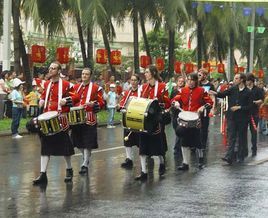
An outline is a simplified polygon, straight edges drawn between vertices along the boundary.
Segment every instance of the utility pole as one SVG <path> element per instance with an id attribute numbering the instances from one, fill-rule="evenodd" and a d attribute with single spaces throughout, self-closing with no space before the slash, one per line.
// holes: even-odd
<path id="1" fill-rule="evenodd" d="M 254 62 L 253 64 L 254 58 L 254 48 L 255 32 L 255 4 L 254 4 L 252 12 L 251 26 L 253 26 L 253 31 L 251 31 L 250 36 L 250 49 L 249 64 L 249 72 L 252 73 L 253 71 L 253 69 L 254 65 L 253 67 Z"/>
<path id="2" fill-rule="evenodd" d="M 10 61 L 11 47 L 10 49 L 11 41 L 11 14 L 12 4 L 12 0 L 4 0 L 3 11 L 3 49 L 2 53 L 3 55 L 3 59 L 2 63 L 3 65 L 2 70 L 10 70 Z"/>

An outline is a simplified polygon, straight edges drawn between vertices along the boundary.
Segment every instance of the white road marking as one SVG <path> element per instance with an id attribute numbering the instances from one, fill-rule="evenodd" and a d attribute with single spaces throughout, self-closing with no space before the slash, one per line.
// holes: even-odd
<path id="1" fill-rule="evenodd" d="M 93 151 L 91 152 L 93 153 L 97 153 L 109 151 L 120 149 L 124 148 L 124 146 L 119 146 L 117 147 L 116 147 L 104 149 Z M 80 156 L 83 154 L 79 153 L 77 154 L 73 155 L 75 156 Z"/>

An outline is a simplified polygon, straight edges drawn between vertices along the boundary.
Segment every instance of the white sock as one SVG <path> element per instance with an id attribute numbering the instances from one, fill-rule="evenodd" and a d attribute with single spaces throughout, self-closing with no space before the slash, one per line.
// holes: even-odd
<path id="1" fill-rule="evenodd" d="M 79 149 L 82 155 L 83 160 L 84 158 L 84 150 L 85 149 L 81 148 Z"/>
<path id="2" fill-rule="evenodd" d="M 201 149 L 197 149 L 198 154 L 198 158 L 203 158 L 204 154 L 203 156 L 203 150 Z"/>
<path id="3" fill-rule="evenodd" d="M 159 164 L 164 164 L 164 157 L 162 155 L 157 157 L 159 157 Z"/>
<path id="4" fill-rule="evenodd" d="M 146 161 L 147 157 L 146 155 L 140 155 L 141 167 L 143 173 L 147 173 Z"/>
<path id="5" fill-rule="evenodd" d="M 189 163 L 190 149 L 187 147 L 182 147 L 184 146 L 181 147 L 182 151 L 183 163 L 188 165 Z"/>
<path id="6" fill-rule="evenodd" d="M 128 147 L 124 148 L 126 149 L 126 158 L 130 159 L 131 161 L 132 159 L 132 155 L 133 151 L 132 153 L 132 147 Z"/>
<path id="7" fill-rule="evenodd" d="M 66 169 L 71 169 L 72 168 L 71 161 L 71 156 L 64 156 L 64 157 L 66 164 Z"/>
<path id="8" fill-rule="evenodd" d="M 91 154 L 91 149 L 84 149 L 83 158 L 84 158 L 83 161 L 84 159 L 82 166 L 84 166 L 88 167 L 89 165 L 90 158 Z"/>
<path id="9" fill-rule="evenodd" d="M 50 156 L 41 156 L 41 172 L 46 172 L 47 170 L 48 163 L 50 158 Z"/>

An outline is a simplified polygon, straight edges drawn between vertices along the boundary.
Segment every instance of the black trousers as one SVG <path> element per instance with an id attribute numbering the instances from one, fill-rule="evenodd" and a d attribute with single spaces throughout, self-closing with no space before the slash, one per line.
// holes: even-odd
<path id="1" fill-rule="evenodd" d="M 248 119 L 246 117 L 244 121 L 241 120 L 237 121 L 232 119 L 228 119 L 227 122 L 227 129 L 228 145 L 228 149 L 226 154 L 225 157 L 232 160 L 234 159 L 235 152 L 237 152 L 239 160 L 243 160 L 248 154 L 247 134 L 248 123 Z M 236 142 L 238 138 L 238 147 L 236 147 Z"/>
<path id="2" fill-rule="evenodd" d="M 207 115 L 206 117 L 202 116 L 201 117 L 201 127 L 200 132 L 201 130 L 200 135 L 201 145 L 202 149 L 205 149 L 207 145 L 208 133 L 209 121 L 210 119 Z"/>
<path id="3" fill-rule="evenodd" d="M 252 146 L 251 148 L 252 152 L 256 152 L 257 150 L 257 129 L 255 129 L 251 120 L 250 118 L 249 124 L 251 135 L 251 140 Z M 258 128 L 259 118 L 258 116 L 254 116 L 252 115 L 254 122 L 256 126 L 256 128 Z"/>

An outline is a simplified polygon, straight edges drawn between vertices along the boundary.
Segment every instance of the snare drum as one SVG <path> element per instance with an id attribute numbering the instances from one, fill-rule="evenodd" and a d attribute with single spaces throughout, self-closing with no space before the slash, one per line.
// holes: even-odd
<path id="1" fill-rule="evenodd" d="M 122 111 L 123 115 L 122 120 L 124 128 L 130 129 L 132 131 L 153 132 L 156 128 L 159 122 L 160 112 L 161 112 L 159 104 L 157 100 L 142 98 L 134 97 L 130 97 L 127 102 L 126 105 L 126 109 Z"/>
<path id="2" fill-rule="evenodd" d="M 200 128 L 200 119 L 198 113 L 189 111 L 183 111 L 179 113 L 177 121 L 178 121 L 178 125 L 183 127 L 190 128 Z"/>
<path id="3" fill-rule="evenodd" d="M 79 106 L 77 107 L 72 107 L 71 106 L 70 111 L 67 115 L 68 119 L 70 125 L 73 125 L 82 124 L 86 122 L 86 114 L 85 110 L 83 106 Z"/>
<path id="4" fill-rule="evenodd" d="M 54 135 L 62 131 L 59 118 L 59 115 L 57 111 L 48 111 L 50 112 L 46 112 L 38 116 L 38 121 L 40 125 L 41 129 L 40 129 L 43 134 L 48 136 L 50 135 Z"/>

